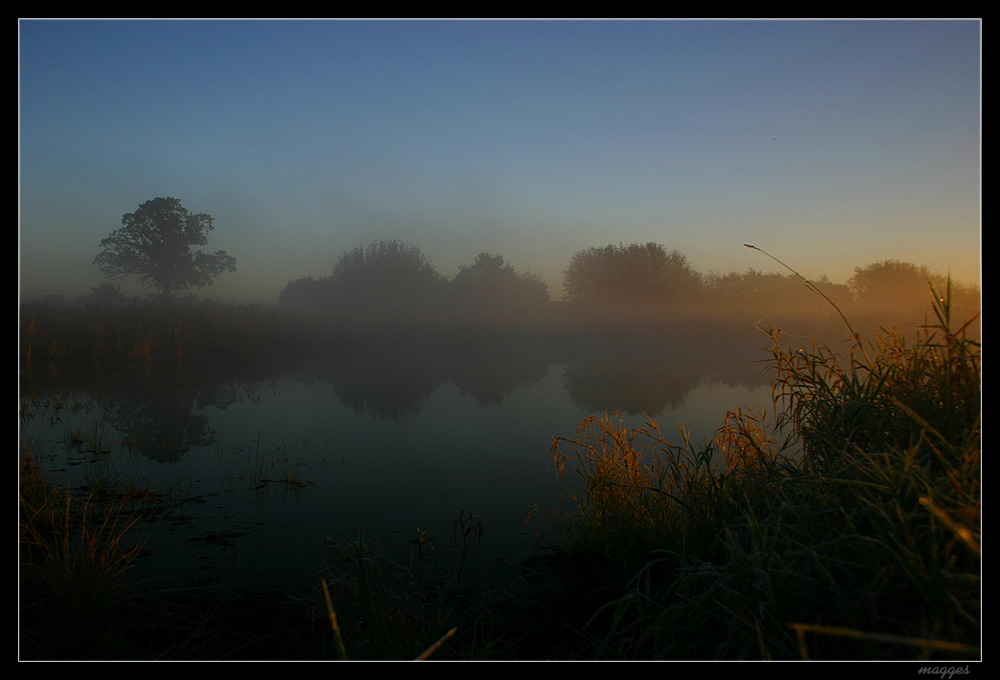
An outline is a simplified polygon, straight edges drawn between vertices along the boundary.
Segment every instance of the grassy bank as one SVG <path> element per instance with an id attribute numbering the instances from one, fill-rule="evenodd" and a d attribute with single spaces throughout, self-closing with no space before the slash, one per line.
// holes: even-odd
<path id="1" fill-rule="evenodd" d="M 980 512 L 981 357 L 979 344 L 965 337 L 964 327 L 953 327 L 947 296 L 935 299 L 935 320 L 912 345 L 892 331 L 865 347 L 859 339 L 847 357 L 820 347 L 807 351 L 783 350 L 778 333 L 771 333 L 777 419 L 735 411 L 708 447 L 670 444 L 654 424 L 631 431 L 612 418 L 588 419 L 573 439 L 556 439 L 553 449 L 560 471 L 580 473 L 586 482 L 586 493 L 575 499 L 578 513 L 567 526 L 567 549 L 592 570 L 592 579 L 619 593 L 600 606 L 583 629 L 594 657 L 621 659 L 925 659 L 978 658 L 981 625 Z"/>

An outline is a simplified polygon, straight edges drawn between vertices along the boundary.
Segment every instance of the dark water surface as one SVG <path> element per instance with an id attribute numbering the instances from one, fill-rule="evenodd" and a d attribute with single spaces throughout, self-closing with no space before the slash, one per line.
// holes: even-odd
<path id="1" fill-rule="evenodd" d="M 145 524 L 143 567 L 152 578 L 188 581 L 245 579 L 291 591 L 314 588 L 321 568 L 326 537 L 357 536 L 360 528 L 403 564 L 419 558 L 414 537 L 433 537 L 433 550 L 440 558 L 452 547 L 451 530 L 464 509 L 482 518 L 482 561 L 518 557 L 535 544 L 534 524 L 526 521 L 533 506 L 544 516 L 560 509 L 560 484 L 550 457 L 553 436 L 572 436 L 585 416 L 621 411 L 627 423 L 641 425 L 645 412 L 681 443 L 675 423 L 681 420 L 694 443 L 710 438 L 730 408 L 771 408 L 768 378 L 760 364 L 762 339 L 755 334 L 728 345 L 597 339 L 555 349 L 531 343 L 481 343 L 435 350 L 412 345 L 404 352 L 368 345 L 300 357 L 268 377 L 220 382 L 198 380 L 195 388 L 179 378 L 136 380 L 118 390 L 96 394 L 84 389 L 22 396 L 21 440 L 28 443 L 56 482 L 81 485 L 107 479 L 146 485 L 185 500 Z"/>

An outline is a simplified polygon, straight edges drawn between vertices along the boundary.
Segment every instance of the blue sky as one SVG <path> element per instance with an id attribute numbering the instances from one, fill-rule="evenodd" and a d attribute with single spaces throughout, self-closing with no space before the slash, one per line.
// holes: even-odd
<path id="1" fill-rule="evenodd" d="M 326 275 L 341 253 L 380 238 L 398 238 L 419 246 L 443 275 L 452 276 L 480 252 L 501 253 L 515 268 L 541 273 L 558 299 L 561 275 L 575 250 L 612 243 L 655 241 L 679 250 L 703 273 L 776 268 L 743 242 L 755 243 L 810 276 L 845 282 L 856 267 L 892 257 L 978 284 L 981 240 L 981 26 L 979 21 L 23 21 L 19 23 L 20 260 L 22 296 L 83 293 L 102 279 L 93 262 L 101 240 L 141 203 L 158 196 L 175 196 L 192 212 L 207 212 L 217 219 L 207 248 L 225 250 L 238 259 L 238 272 L 223 275 L 202 294 L 227 300 L 271 302 L 293 277 Z"/>

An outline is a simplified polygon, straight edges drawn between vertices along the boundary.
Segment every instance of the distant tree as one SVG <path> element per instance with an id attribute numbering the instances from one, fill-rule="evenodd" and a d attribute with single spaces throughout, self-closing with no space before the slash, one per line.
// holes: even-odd
<path id="1" fill-rule="evenodd" d="M 650 242 L 645 244 L 611 245 L 586 249 L 574 254 L 563 277 L 567 300 L 595 302 L 638 302 L 671 303 L 689 301 L 701 286 L 701 276 L 690 267 L 686 257 L 677 250 L 667 251 L 662 245 Z"/>
<path id="2" fill-rule="evenodd" d="M 824 274 L 810 282 L 819 290 L 835 305 L 839 308 L 842 312 L 846 310 L 853 299 L 849 286 L 843 283 L 839 284 L 832 281 Z M 824 309 L 829 303 L 814 295 L 814 305 L 817 299 L 821 301 L 819 303 Z"/>
<path id="3" fill-rule="evenodd" d="M 463 312 L 474 313 L 525 310 L 541 305 L 549 301 L 547 284 L 535 273 L 519 273 L 499 255 L 480 253 L 476 258 L 473 264 L 461 266 L 452 283 L 455 300 Z"/>
<path id="4" fill-rule="evenodd" d="M 742 314 L 752 316 L 781 314 L 785 316 L 822 313 L 836 313 L 834 307 L 811 289 L 795 274 L 765 273 L 751 268 L 743 273 L 731 273 L 724 275 L 713 274 L 706 277 L 705 310 L 729 314 Z M 843 310 L 852 300 L 847 286 L 831 282 L 825 275 L 809 282 Z"/>
<path id="5" fill-rule="evenodd" d="M 929 283 L 942 290 L 945 282 L 942 277 L 931 274 L 926 267 L 896 260 L 889 259 L 876 262 L 865 267 L 857 267 L 853 276 L 848 283 L 856 301 L 863 306 L 870 306 L 877 309 L 888 309 L 905 310 L 929 304 Z"/>
<path id="6" fill-rule="evenodd" d="M 79 304 L 83 304 L 101 306 L 116 306 L 126 304 L 128 300 L 121 288 L 117 285 L 108 281 L 102 281 L 98 286 L 92 286 L 89 293 L 79 297 L 76 301 Z"/>
<path id="7" fill-rule="evenodd" d="M 113 278 L 134 276 L 142 283 L 156 289 L 161 297 L 168 298 L 185 288 L 209 286 L 219 273 L 236 271 L 236 259 L 221 250 L 211 254 L 192 250 L 193 246 L 206 245 L 208 232 L 214 229 L 214 218 L 206 214 L 191 214 L 183 207 L 179 199 L 158 197 L 139 205 L 137 211 L 122 216 L 122 227 L 100 242 L 101 250 L 93 261 L 106 276 Z"/>
<path id="8" fill-rule="evenodd" d="M 333 268 L 329 280 L 331 303 L 335 309 L 363 316 L 388 317 L 413 316 L 430 311 L 443 303 L 447 280 L 435 270 L 418 247 L 396 240 L 378 240 L 363 248 L 359 246 L 341 256 Z"/>
<path id="9" fill-rule="evenodd" d="M 289 309 L 314 310 L 322 308 L 329 300 L 329 280 L 325 278 L 315 279 L 311 276 L 304 276 L 291 281 L 279 292 L 278 301 L 281 306 Z"/>

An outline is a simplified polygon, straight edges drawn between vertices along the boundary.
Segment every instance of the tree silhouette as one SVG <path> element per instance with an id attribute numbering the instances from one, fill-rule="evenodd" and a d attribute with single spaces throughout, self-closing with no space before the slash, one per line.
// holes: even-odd
<path id="1" fill-rule="evenodd" d="M 942 277 L 932 275 L 927 267 L 896 260 L 888 259 L 862 267 L 856 267 L 854 275 L 848 283 L 858 303 L 871 308 L 897 310 L 920 308 L 929 303 L 929 283 L 942 290 L 944 282 Z"/>
<path id="2" fill-rule="evenodd" d="M 690 266 L 686 257 L 677 250 L 667 251 L 662 245 L 650 242 L 645 244 L 611 245 L 580 250 L 572 256 L 569 266 L 564 272 L 565 297 L 570 301 L 603 302 L 643 302 L 670 303 L 689 300 L 701 287 L 701 278 Z"/>
<path id="3" fill-rule="evenodd" d="M 91 287 L 90 292 L 76 299 L 77 304 L 101 306 L 120 306 L 128 303 L 128 298 L 123 292 L 119 286 L 108 281 L 102 281 L 99 285 Z"/>
<path id="4" fill-rule="evenodd" d="M 396 240 L 378 240 L 364 248 L 358 247 L 342 255 L 334 266 L 328 280 L 332 308 L 349 314 L 375 318 L 411 317 L 432 311 L 443 303 L 447 280 L 435 270 L 418 247 Z"/>
<path id="5" fill-rule="evenodd" d="M 215 277 L 224 272 L 236 271 L 236 259 L 220 250 L 211 255 L 191 247 L 207 244 L 207 233 L 213 229 L 214 218 L 207 214 L 191 214 L 183 207 L 179 199 L 158 197 L 139 205 L 137 211 L 122 216 L 122 226 L 100 242 L 101 250 L 93 261 L 106 276 L 113 278 L 134 276 L 142 283 L 157 289 L 161 297 L 168 298 L 177 292 L 190 288 L 210 285 Z"/>
<path id="6" fill-rule="evenodd" d="M 329 280 L 325 277 L 318 280 L 310 276 L 302 276 L 289 282 L 279 293 L 278 300 L 281 306 L 290 309 L 313 311 L 321 309 L 325 303 L 329 301 Z"/>
<path id="7" fill-rule="evenodd" d="M 480 253 L 473 264 L 461 266 L 452 283 L 457 304 L 461 311 L 468 314 L 489 313 L 505 311 L 523 311 L 540 306 L 549 301 L 547 284 L 537 275 L 532 273 L 519 273 L 499 255 Z"/>
<path id="8" fill-rule="evenodd" d="M 712 310 L 730 317 L 752 317 L 780 314 L 786 318 L 795 315 L 835 313 L 835 308 L 803 283 L 802 279 L 793 274 L 767 273 L 751 268 L 742 274 L 734 272 L 724 275 L 710 274 L 705 277 L 705 310 Z M 822 276 L 809 282 L 838 307 L 846 310 L 852 299 L 848 287 L 843 284 L 835 284 L 826 277 Z"/>

